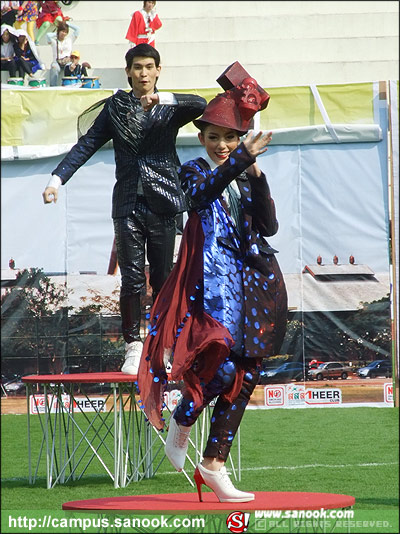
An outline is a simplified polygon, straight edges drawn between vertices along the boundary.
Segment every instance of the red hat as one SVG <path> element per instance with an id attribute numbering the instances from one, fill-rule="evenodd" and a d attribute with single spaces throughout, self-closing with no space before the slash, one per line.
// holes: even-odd
<path id="1" fill-rule="evenodd" d="M 256 112 L 266 108 L 270 98 L 268 93 L 258 85 L 257 81 L 246 73 L 246 77 L 239 83 L 223 93 L 219 94 L 209 102 L 204 111 L 203 115 L 198 119 L 193 121 L 196 127 L 200 129 L 206 123 L 233 129 L 241 135 L 245 134 L 253 125 L 252 119 Z"/>

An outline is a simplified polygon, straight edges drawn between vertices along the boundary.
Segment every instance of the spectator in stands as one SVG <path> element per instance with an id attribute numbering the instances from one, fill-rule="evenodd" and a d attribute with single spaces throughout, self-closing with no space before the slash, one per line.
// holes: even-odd
<path id="1" fill-rule="evenodd" d="M 16 77 L 17 69 L 17 65 L 15 61 L 14 54 L 14 45 L 17 41 L 17 37 L 11 33 L 16 30 L 4 24 L 1 27 L 1 70 L 9 72 L 10 77 Z"/>
<path id="2" fill-rule="evenodd" d="M 39 44 L 39 42 L 42 37 L 49 29 L 52 24 L 56 25 L 60 22 L 69 20 L 69 17 L 65 17 L 62 12 L 61 8 L 58 6 L 59 2 L 55 1 L 39 1 L 39 13 L 37 18 L 36 23 L 38 30 L 36 37 L 35 44 Z"/>
<path id="3" fill-rule="evenodd" d="M 25 75 L 32 77 L 39 70 L 43 69 L 44 65 L 41 63 L 40 58 L 34 43 L 25 30 L 15 30 L 18 37 L 17 41 L 14 45 L 14 53 L 15 53 L 17 69 L 20 77 L 25 77 Z"/>
<path id="4" fill-rule="evenodd" d="M 60 72 L 64 72 L 65 66 L 69 63 L 73 45 L 79 34 L 79 27 L 70 22 L 61 21 L 57 23 L 57 28 L 56 32 L 48 33 L 46 37 L 48 44 L 51 44 L 53 55 L 53 60 L 50 67 L 50 86 L 56 86 L 60 84 L 58 79 Z"/>
<path id="5" fill-rule="evenodd" d="M 16 19 L 16 15 L 17 15 L 20 3 L 19 1 L 5 1 L 1 0 L 1 23 L 6 25 L 13 26 Z"/>
<path id="6" fill-rule="evenodd" d="M 65 66 L 64 71 L 64 77 L 78 77 L 87 76 L 87 69 L 92 67 L 86 62 L 79 64 L 80 56 L 79 51 L 73 51 L 70 56 L 70 62 Z"/>
<path id="7" fill-rule="evenodd" d="M 155 11 L 156 0 L 145 0 L 143 3 L 143 9 L 136 11 L 133 15 L 125 38 L 130 41 L 131 47 L 143 43 L 149 44 L 155 48 L 155 31 L 159 29 L 162 25 L 161 21 Z"/>
<path id="8" fill-rule="evenodd" d="M 145 263 L 145 247 L 149 263 L 150 281 L 154 300 L 172 268 L 175 239 L 175 214 L 185 210 L 186 206 L 177 173 L 179 161 L 176 151 L 175 142 L 179 129 L 201 114 L 206 104 L 205 99 L 196 95 L 157 92 L 156 85 L 161 69 L 159 52 L 149 44 L 141 44 L 125 53 L 126 72 L 132 91 L 119 90 L 112 96 L 91 107 L 80 116 L 78 123 L 87 121 L 92 125 L 56 168 L 43 194 L 45 204 L 57 201 L 59 186 L 66 183 L 77 170 L 108 141 L 112 139 L 115 153 L 116 169 L 116 182 L 113 193 L 112 212 L 118 261 L 121 274 L 120 306 L 123 336 L 125 340 L 125 360 L 121 371 L 136 375 L 141 356 L 143 344 L 140 336 L 141 308 L 141 292 L 146 286 Z"/>
<path id="9" fill-rule="evenodd" d="M 38 5 L 38 1 L 25 1 L 20 5 L 14 26 L 17 29 L 21 29 L 26 23 L 26 30 L 32 41 L 35 41 L 35 37 L 34 33 L 35 23 L 38 17 L 38 11 L 39 7 Z"/>

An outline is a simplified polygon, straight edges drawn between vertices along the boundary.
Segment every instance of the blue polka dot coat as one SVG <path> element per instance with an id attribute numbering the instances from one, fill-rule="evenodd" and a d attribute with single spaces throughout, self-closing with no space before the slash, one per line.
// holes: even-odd
<path id="1" fill-rule="evenodd" d="M 188 162 L 181 167 L 179 176 L 190 208 L 176 264 L 163 286 L 152 308 L 149 318 L 149 332 L 145 341 L 138 374 L 141 407 L 152 424 L 161 430 L 166 422 L 162 415 L 163 397 L 168 381 L 165 365 L 167 356 L 172 362 L 171 378 L 177 381 L 183 379 L 186 390 L 196 406 L 201 406 L 203 399 L 203 389 L 214 377 L 219 367 L 231 353 L 240 358 L 267 358 L 279 352 L 286 328 L 287 298 L 284 280 L 275 256 L 276 251 L 268 244 L 266 237 L 276 234 L 278 227 L 274 204 L 265 175 L 255 177 L 244 171 L 255 161 L 242 142 L 228 160 L 213 170 L 202 157 Z M 238 374 L 230 391 L 224 394 L 228 400 L 240 389 L 244 371 Z"/>
<path id="2" fill-rule="evenodd" d="M 204 235 L 203 254 L 203 302 L 204 310 L 228 329 L 235 343 L 231 350 L 238 356 L 268 358 L 279 351 L 286 330 L 287 312 L 287 296 L 284 279 L 275 256 L 276 250 L 269 245 L 266 237 L 274 235 L 278 229 L 275 207 L 265 175 L 256 177 L 244 171 L 255 161 L 242 142 L 226 162 L 212 170 L 206 160 L 200 158 L 187 162 L 181 167 L 180 178 L 190 209 L 200 216 Z M 238 187 L 231 187 L 234 180 Z"/>

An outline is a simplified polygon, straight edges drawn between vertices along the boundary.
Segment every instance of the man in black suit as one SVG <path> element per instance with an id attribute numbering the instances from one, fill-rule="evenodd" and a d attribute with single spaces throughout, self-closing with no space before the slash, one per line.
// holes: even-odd
<path id="1" fill-rule="evenodd" d="M 179 128 L 201 115 L 207 103 L 203 98 L 194 95 L 157 92 L 156 85 L 161 69 L 159 52 L 149 44 L 139 44 L 126 53 L 126 71 L 132 91 L 128 93 L 121 90 L 103 102 L 103 108 L 88 131 L 78 141 L 53 172 L 50 180 L 43 194 L 44 203 L 56 202 L 59 186 L 65 184 L 74 173 L 102 146 L 112 138 L 114 147 L 116 166 L 116 181 L 113 193 L 112 208 L 117 256 L 121 274 L 120 308 L 123 334 L 125 341 L 125 360 L 121 371 L 136 375 L 143 346 L 140 336 L 140 319 L 141 315 L 140 294 L 146 282 L 145 273 L 145 244 L 149 261 L 150 281 L 154 300 L 172 268 L 176 226 L 175 215 L 184 211 L 186 206 L 178 175 L 179 160 L 176 152 L 175 143 Z"/>

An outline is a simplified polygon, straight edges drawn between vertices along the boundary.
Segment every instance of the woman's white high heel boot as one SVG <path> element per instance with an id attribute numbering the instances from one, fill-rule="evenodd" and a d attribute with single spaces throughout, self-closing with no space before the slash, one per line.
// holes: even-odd
<path id="1" fill-rule="evenodd" d="M 185 461 L 186 455 L 188 448 L 188 444 L 191 426 L 187 427 L 178 424 L 172 414 L 170 420 L 165 446 L 165 453 L 168 458 L 177 471 L 182 471 Z"/>
<path id="2" fill-rule="evenodd" d="M 225 466 L 224 466 L 218 471 L 211 471 L 205 468 L 200 464 L 198 464 L 194 474 L 194 479 L 196 483 L 200 502 L 202 502 L 201 486 L 204 484 L 214 491 L 220 502 L 248 502 L 254 500 L 255 494 L 243 492 L 234 487 L 230 479 Z"/>

